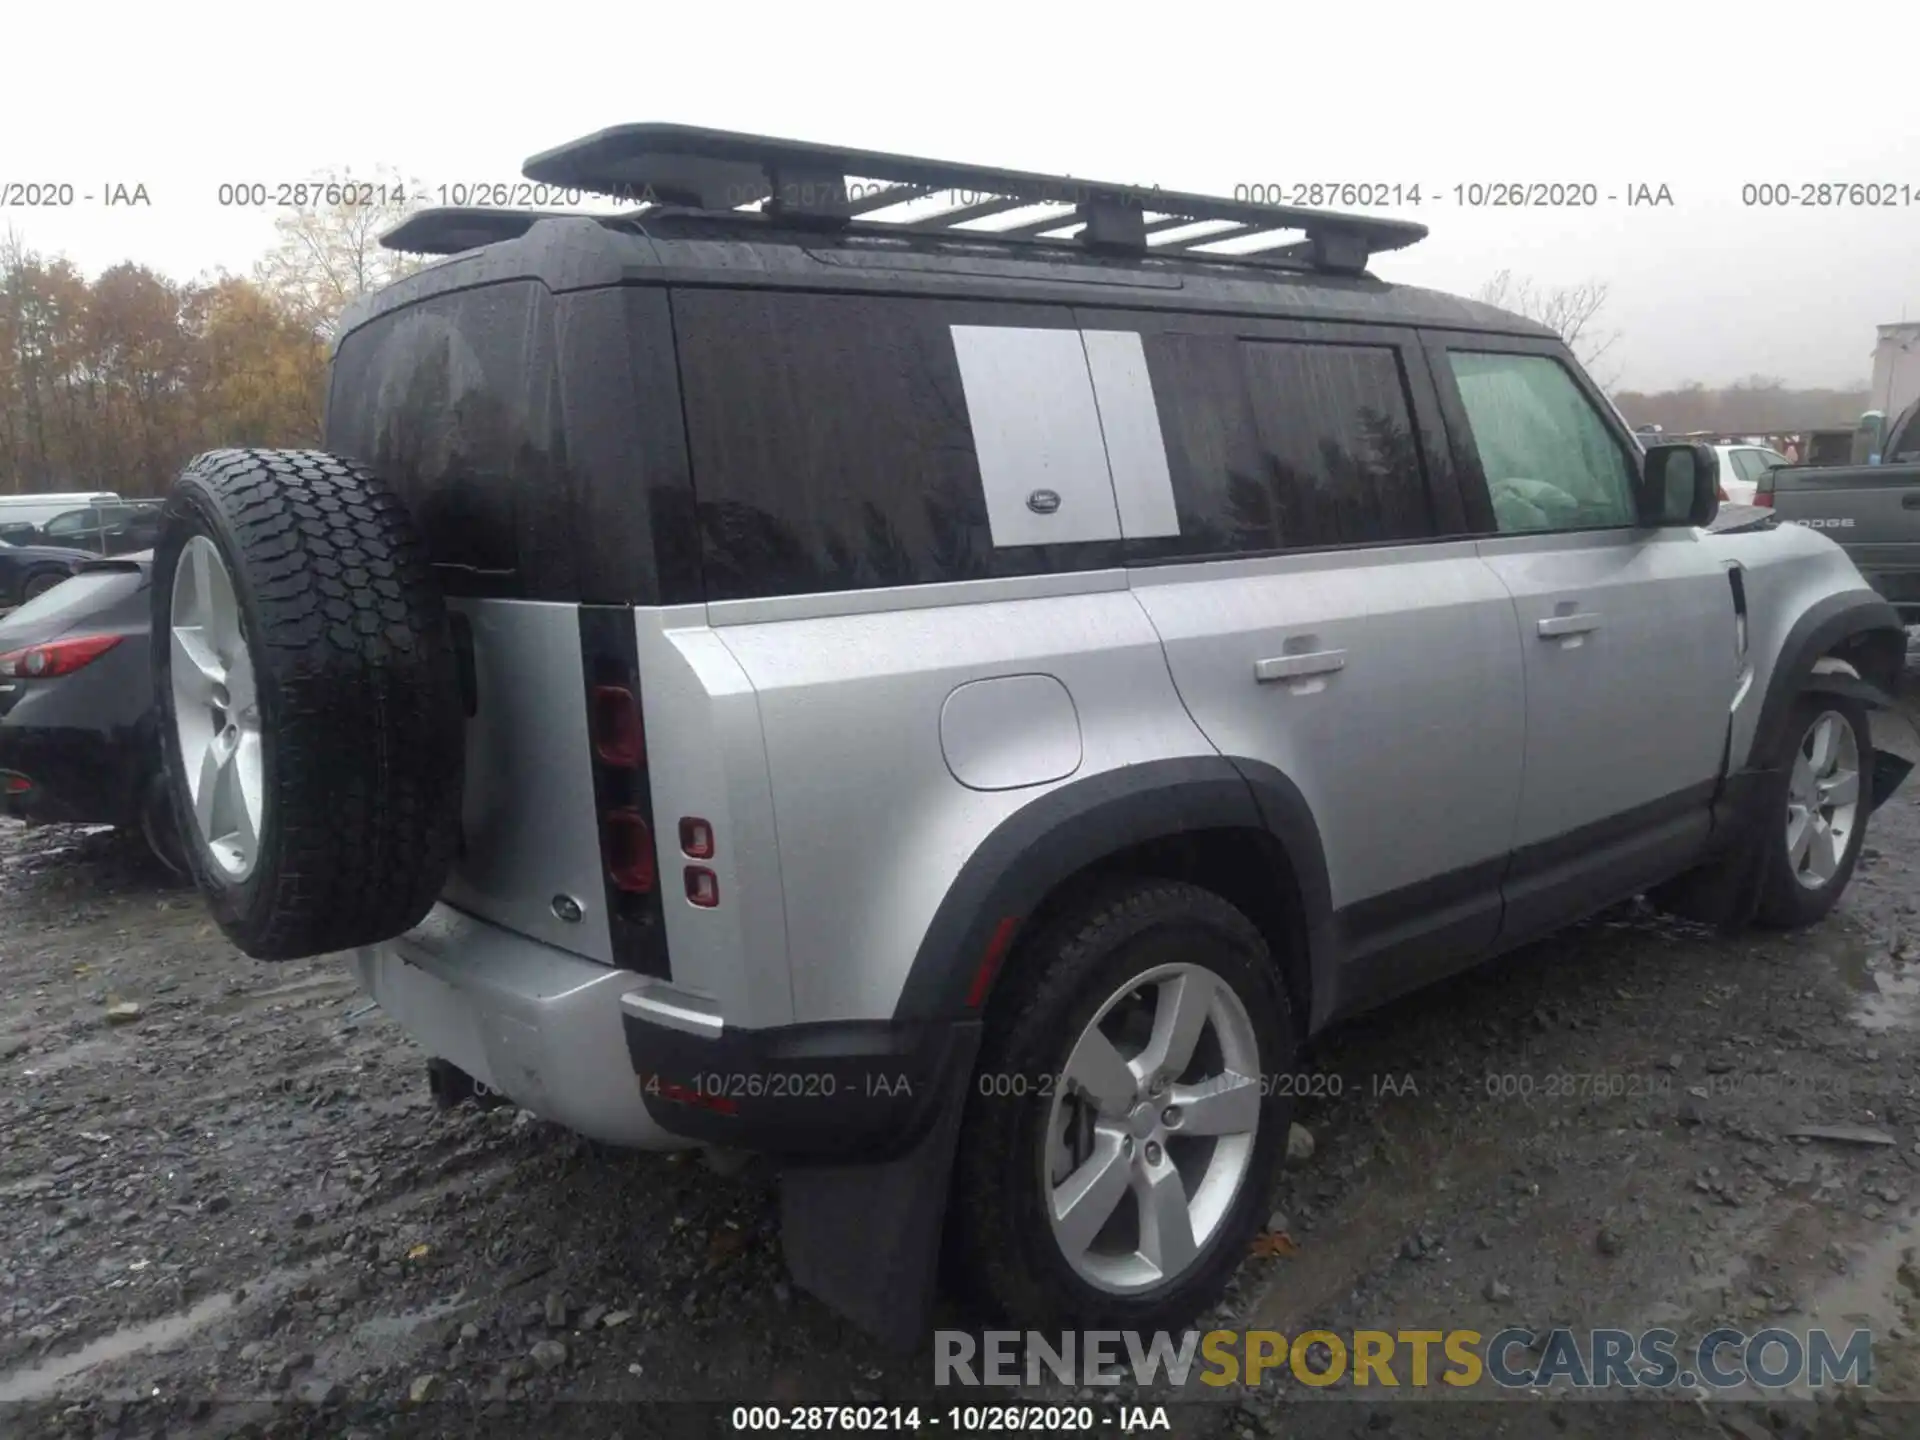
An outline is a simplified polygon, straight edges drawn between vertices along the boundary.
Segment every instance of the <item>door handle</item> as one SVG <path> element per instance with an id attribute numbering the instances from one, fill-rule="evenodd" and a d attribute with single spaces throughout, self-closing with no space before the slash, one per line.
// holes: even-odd
<path id="1" fill-rule="evenodd" d="M 1908 509 L 1920 509 L 1920 491 L 1905 493 L 1902 498 L 1902 507 Z"/>
<path id="2" fill-rule="evenodd" d="M 1256 681 L 1260 683 L 1298 678 L 1335 672 L 1344 669 L 1346 657 L 1344 648 L 1280 656 L 1256 661 L 1254 669 Z"/>
<path id="3" fill-rule="evenodd" d="M 1601 618 L 1597 613 L 1587 612 L 1541 618 L 1537 623 L 1538 636 L 1544 640 L 1588 633 L 1600 628 Z"/>

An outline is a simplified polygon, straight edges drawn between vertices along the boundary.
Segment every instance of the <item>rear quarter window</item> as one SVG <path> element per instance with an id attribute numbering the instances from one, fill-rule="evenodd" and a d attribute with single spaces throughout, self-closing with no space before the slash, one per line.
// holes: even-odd
<path id="1" fill-rule="evenodd" d="M 1110 492 L 1105 500 L 1113 539 L 1064 544 L 995 543 L 969 397 L 956 347 L 955 328 L 996 327 L 1069 331 L 1067 308 L 891 297 L 684 290 L 672 296 L 706 596 L 713 601 L 937 583 L 1114 565 L 1120 554 Z M 1036 472 L 1027 489 L 1045 489 L 1047 479 Z"/>

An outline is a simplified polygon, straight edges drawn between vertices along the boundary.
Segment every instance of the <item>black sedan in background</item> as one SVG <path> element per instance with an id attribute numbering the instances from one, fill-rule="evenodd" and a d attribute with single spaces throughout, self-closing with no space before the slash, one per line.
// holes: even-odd
<path id="1" fill-rule="evenodd" d="M 5 610 L 31 599 L 67 579 L 82 565 L 96 557 L 84 550 L 36 543 L 12 543 L 0 535 L 0 610 Z"/>
<path id="2" fill-rule="evenodd" d="M 158 858 L 177 873 L 180 865 L 176 833 L 161 779 L 161 755 L 149 657 L 151 552 L 113 559 L 85 559 L 77 574 L 0 619 L 0 814 L 35 822 L 96 823 L 139 828 Z"/>

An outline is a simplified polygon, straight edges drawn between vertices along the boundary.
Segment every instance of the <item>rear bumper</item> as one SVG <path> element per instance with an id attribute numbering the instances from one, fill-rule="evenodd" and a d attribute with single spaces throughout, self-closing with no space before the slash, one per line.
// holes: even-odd
<path id="1" fill-rule="evenodd" d="M 361 985 L 432 1057 L 445 1059 L 534 1113 L 607 1143 L 661 1151 L 713 1143 L 795 1160 L 881 1160 L 900 1154 L 926 1133 L 946 1102 L 960 1097 L 980 1039 L 977 1023 L 866 1021 L 788 1026 L 756 1031 L 728 1028 L 704 1001 L 648 977 L 583 959 L 439 904 L 421 925 L 399 938 L 353 952 Z"/>
<path id="2" fill-rule="evenodd" d="M 352 954 L 362 988 L 432 1057 L 450 1061 L 492 1089 L 545 1118 L 607 1143 L 653 1150 L 686 1148 L 694 1142 L 672 1134 L 649 1115 L 627 1054 L 620 998 L 640 978 L 519 936 L 441 904 L 414 931 Z"/>
<path id="3" fill-rule="evenodd" d="M 879 1020 L 805 1024 L 750 1030 L 728 1029 L 667 1002 L 666 988 L 657 984 L 622 997 L 629 1054 L 649 1111 L 667 1128 L 704 1141 L 793 1160 L 882 1161 L 899 1157 L 928 1132 L 946 1104 L 961 1101 L 980 1041 L 979 1022 Z"/>

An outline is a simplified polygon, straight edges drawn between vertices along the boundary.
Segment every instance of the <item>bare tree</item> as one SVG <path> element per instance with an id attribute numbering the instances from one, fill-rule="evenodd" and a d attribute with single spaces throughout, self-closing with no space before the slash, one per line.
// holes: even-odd
<path id="1" fill-rule="evenodd" d="M 1597 373 L 1599 363 L 1620 337 L 1618 332 L 1600 328 L 1596 323 L 1610 296 L 1610 287 L 1603 281 L 1589 280 L 1574 285 L 1542 289 L 1528 277 L 1516 277 L 1511 270 L 1503 269 L 1482 286 L 1475 297 L 1483 302 L 1516 312 L 1557 331 L 1602 388 L 1610 390 L 1619 377 L 1615 373 L 1603 380 Z"/>
<path id="2" fill-rule="evenodd" d="M 382 168 L 371 179 L 355 177 L 350 170 L 320 175 L 308 183 L 313 205 L 289 209 L 275 221 L 279 243 L 256 267 L 256 280 L 286 310 L 322 336 L 330 339 L 347 304 L 421 267 L 421 259 L 381 248 L 378 238 L 419 207 L 418 182 L 408 182 L 390 169 Z"/>

